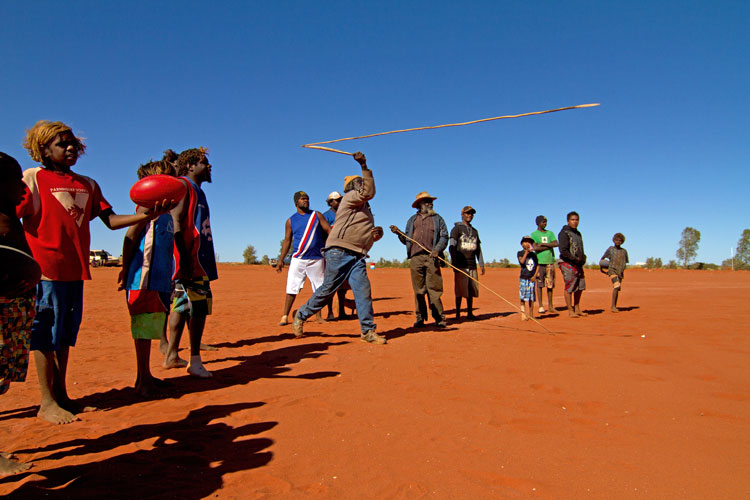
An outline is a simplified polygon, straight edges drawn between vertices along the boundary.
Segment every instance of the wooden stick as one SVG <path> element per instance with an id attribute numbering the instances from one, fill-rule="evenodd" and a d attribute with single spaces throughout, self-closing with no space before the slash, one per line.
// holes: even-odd
<path id="1" fill-rule="evenodd" d="M 526 314 L 522 310 L 500 295 L 467 273 L 451 264 L 440 256 L 436 257 L 455 270 L 463 274 L 502 300 L 522 314 Z M 397 229 L 398 233 L 412 242 L 418 245 L 427 252 L 431 251 L 417 241 L 411 238 L 399 230 Z M 535 322 L 537 324 L 549 334 L 554 336 L 554 333 L 548 329 L 529 314 L 528 318 Z"/>
<path id="2" fill-rule="evenodd" d="M 309 144 L 305 144 L 307 145 L 302 145 L 302 147 L 307 148 L 316 149 L 326 151 L 333 152 L 346 155 L 350 155 L 353 156 L 354 154 L 352 153 L 339 150 L 331 148 L 321 147 L 323 146 L 317 146 Z"/>
<path id="3" fill-rule="evenodd" d="M 556 112 L 573 109 L 599 106 L 601 103 L 591 103 L 548 110 L 526 113 L 522 114 L 501 116 L 476 120 L 460 123 L 456 123 L 432 126 L 428 126 L 383 132 L 366 135 L 312 143 L 302 145 L 302 147 L 318 149 L 345 154 L 352 154 L 345 152 L 327 148 L 313 147 L 323 144 L 329 144 L 344 141 L 367 138 L 397 133 L 452 127 L 461 126 L 502 119 L 523 117 Z"/>

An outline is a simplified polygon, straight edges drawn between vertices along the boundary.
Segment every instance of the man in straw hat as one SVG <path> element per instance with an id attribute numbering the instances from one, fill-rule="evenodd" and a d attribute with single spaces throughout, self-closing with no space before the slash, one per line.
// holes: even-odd
<path id="1" fill-rule="evenodd" d="M 323 308 L 336 291 L 348 280 L 354 295 L 357 313 L 361 327 L 361 340 L 372 344 L 385 344 L 387 339 L 375 332 L 376 326 L 373 320 L 374 316 L 371 293 L 371 287 L 366 268 L 367 253 L 375 241 L 383 237 L 383 228 L 374 226 L 374 220 L 368 201 L 375 196 L 375 187 L 372 171 L 367 167 L 365 155 L 358 151 L 352 156 L 361 165 L 362 175 L 345 176 L 345 192 L 337 211 L 337 216 L 327 240 L 324 255 L 326 264 L 325 277 L 322 285 L 315 291 L 310 299 L 298 310 L 293 323 L 293 331 L 296 337 L 302 336 L 304 321 Z"/>
<path id="2" fill-rule="evenodd" d="M 427 307 L 425 302 L 424 295 L 428 295 L 431 313 L 436 322 L 437 327 L 442 328 L 446 326 L 441 299 L 443 284 L 438 258 L 446 248 L 448 243 L 448 232 L 444 219 L 433 210 L 433 201 L 437 198 L 424 191 L 417 195 L 412 207 L 417 209 L 417 213 L 410 217 L 406 225 L 406 229 L 404 233 L 408 238 L 404 237 L 396 226 L 390 226 L 391 231 L 398 235 L 400 241 L 406 245 L 407 256 L 410 260 L 411 277 L 415 298 L 415 307 L 416 321 L 413 327 L 423 327 L 427 316 Z"/>
<path id="3" fill-rule="evenodd" d="M 466 297 L 467 307 L 467 319 L 474 320 L 473 307 L 473 298 L 478 296 L 479 292 L 477 281 L 477 260 L 481 269 L 481 275 L 486 274 L 478 231 L 471 224 L 476 210 L 470 206 L 465 206 L 461 212 L 461 222 L 456 222 L 450 234 L 449 247 L 452 265 L 464 273 L 454 269 L 454 289 L 456 309 L 456 318 L 460 318 L 460 313 L 462 298 Z"/>

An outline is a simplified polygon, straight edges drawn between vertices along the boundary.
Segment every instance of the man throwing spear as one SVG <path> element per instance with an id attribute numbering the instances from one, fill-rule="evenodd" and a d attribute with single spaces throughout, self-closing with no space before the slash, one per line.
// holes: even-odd
<path id="1" fill-rule="evenodd" d="M 372 344 L 386 344 L 386 338 L 375 332 L 376 326 L 373 320 L 373 309 L 370 283 L 366 270 L 367 254 L 373 243 L 383 237 L 383 228 L 374 226 L 374 219 L 367 202 L 375 196 L 375 187 L 372 171 L 367 167 L 365 155 L 358 151 L 352 156 L 361 165 L 362 176 L 345 176 L 345 192 L 338 208 L 336 218 L 323 251 L 326 266 L 324 280 L 311 297 L 298 311 L 293 321 L 293 331 L 296 337 L 302 337 L 304 321 L 323 308 L 339 287 L 348 280 L 354 295 L 357 313 L 361 327 L 361 340 Z"/>

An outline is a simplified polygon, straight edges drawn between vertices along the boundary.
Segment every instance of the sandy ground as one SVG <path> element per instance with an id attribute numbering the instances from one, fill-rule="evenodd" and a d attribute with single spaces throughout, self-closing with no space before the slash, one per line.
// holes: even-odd
<path id="1" fill-rule="evenodd" d="M 0 479 L 0 493 L 8 498 L 108 498 L 451 499 L 581 499 L 731 499 L 750 498 L 750 369 L 750 272 L 627 270 L 620 302 L 625 312 L 609 314 L 610 288 L 604 275 L 588 270 L 583 304 L 589 318 L 546 317 L 540 321 L 556 334 L 551 336 L 484 290 L 477 302 L 479 322 L 450 323 L 447 331 L 411 329 L 413 302 L 407 269 L 370 270 L 378 329 L 390 339 L 385 347 L 360 343 L 357 320 L 323 324 L 307 323 L 305 339 L 294 340 L 289 327 L 278 327 L 285 279 L 267 267 L 222 265 L 214 286 L 215 304 L 204 339 L 219 350 L 203 353 L 213 380 L 190 379 L 182 370 L 164 370 L 155 344 L 151 355 L 154 375 L 171 380 L 176 387 L 162 400 L 142 401 L 134 395 L 135 361 L 124 298 L 114 285 L 118 269 L 94 269 L 94 280 L 86 284 L 84 320 L 77 347 L 72 350 L 69 386 L 71 395 L 99 408 L 69 425 L 55 426 L 35 418 L 39 392 L 33 363 L 26 383 L 12 385 L 0 408 L 0 449 L 34 465 L 28 473 Z M 516 303 L 518 270 L 489 270 L 482 282 Z M 453 311 L 452 272 L 445 272 L 445 310 Z M 556 306 L 563 306 L 561 291 L 556 289 Z M 304 290 L 296 305 L 310 294 Z"/>

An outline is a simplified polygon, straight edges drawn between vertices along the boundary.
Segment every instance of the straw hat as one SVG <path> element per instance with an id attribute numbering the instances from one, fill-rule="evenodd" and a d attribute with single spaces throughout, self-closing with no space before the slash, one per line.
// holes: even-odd
<path id="1" fill-rule="evenodd" d="M 438 198 L 436 197 L 430 196 L 428 192 L 427 191 L 423 191 L 416 195 L 416 199 L 413 203 L 412 206 L 413 208 L 417 208 L 420 201 L 424 200 L 428 200 L 433 201 Z"/>

